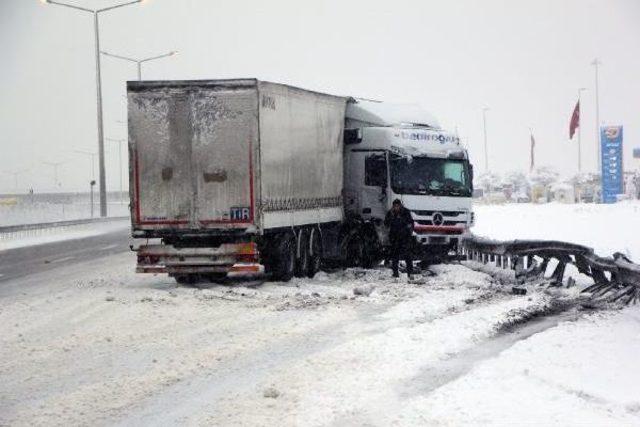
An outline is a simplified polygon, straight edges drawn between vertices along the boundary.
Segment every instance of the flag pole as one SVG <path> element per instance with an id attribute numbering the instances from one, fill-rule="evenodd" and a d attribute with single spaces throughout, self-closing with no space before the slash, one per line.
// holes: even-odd
<path id="1" fill-rule="evenodd" d="M 535 157 L 534 153 L 535 145 L 532 128 L 530 127 L 529 126 L 530 136 L 530 172 L 532 172 L 535 166 Z"/>
<path id="2" fill-rule="evenodd" d="M 581 159 L 581 127 L 582 129 L 581 122 L 581 117 L 579 117 L 578 130 L 578 173 L 581 173 L 582 164 Z M 579 88 L 578 91 L 578 95 L 579 115 L 582 116 L 581 97 L 582 90 L 583 91 L 587 89 L 585 88 Z"/>

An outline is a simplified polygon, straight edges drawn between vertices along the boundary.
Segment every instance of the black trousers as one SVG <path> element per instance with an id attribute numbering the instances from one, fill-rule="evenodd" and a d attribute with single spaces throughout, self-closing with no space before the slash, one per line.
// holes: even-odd
<path id="1" fill-rule="evenodd" d="M 392 265 L 393 275 L 399 275 L 398 265 L 401 258 L 405 261 L 407 268 L 407 273 L 412 276 L 413 272 L 413 261 L 411 252 L 410 247 L 410 242 L 400 241 L 396 242 L 392 241 L 390 251 Z"/>

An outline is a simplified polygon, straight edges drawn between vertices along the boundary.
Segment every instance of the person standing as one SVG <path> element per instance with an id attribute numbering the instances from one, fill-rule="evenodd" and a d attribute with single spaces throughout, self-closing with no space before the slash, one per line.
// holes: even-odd
<path id="1" fill-rule="evenodd" d="M 398 264 L 401 257 L 405 260 L 409 279 L 412 279 L 413 271 L 413 262 L 411 252 L 411 244 L 414 221 L 409 210 L 404 207 L 399 199 L 395 199 L 392 204 L 392 207 L 386 215 L 384 223 L 389 229 L 390 252 L 392 263 L 393 277 L 399 277 Z"/>

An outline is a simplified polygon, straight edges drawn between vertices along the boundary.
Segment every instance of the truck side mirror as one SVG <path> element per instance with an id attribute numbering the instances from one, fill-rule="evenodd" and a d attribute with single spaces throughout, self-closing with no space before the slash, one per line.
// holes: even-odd
<path id="1" fill-rule="evenodd" d="M 362 140 L 362 129 L 360 128 L 357 128 L 353 129 L 344 129 L 344 144 L 347 145 L 360 143 Z"/>
<path id="2" fill-rule="evenodd" d="M 471 191 L 473 194 L 474 187 L 473 183 L 474 179 L 474 172 L 473 165 L 471 164 L 469 164 L 469 171 L 470 185 Z"/>

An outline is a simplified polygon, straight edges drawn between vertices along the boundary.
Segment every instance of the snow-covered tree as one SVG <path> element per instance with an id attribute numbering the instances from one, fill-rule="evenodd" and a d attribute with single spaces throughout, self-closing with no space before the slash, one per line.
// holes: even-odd
<path id="1" fill-rule="evenodd" d="M 557 182 L 559 177 L 559 173 L 554 169 L 550 167 L 546 166 L 536 167 L 530 174 L 530 179 L 533 184 L 539 185 L 546 188 L 552 184 Z"/>

